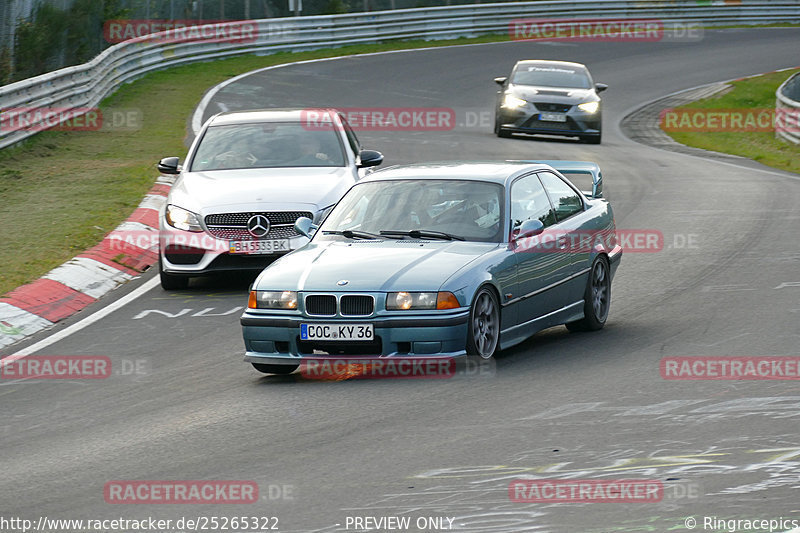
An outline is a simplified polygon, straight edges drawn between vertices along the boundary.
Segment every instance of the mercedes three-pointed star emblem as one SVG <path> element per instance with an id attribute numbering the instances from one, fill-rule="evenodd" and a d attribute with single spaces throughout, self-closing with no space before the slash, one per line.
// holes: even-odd
<path id="1" fill-rule="evenodd" d="M 248 232 L 254 237 L 259 238 L 266 236 L 270 230 L 270 221 L 266 216 L 259 214 L 253 216 L 248 220 L 247 225 Z"/>

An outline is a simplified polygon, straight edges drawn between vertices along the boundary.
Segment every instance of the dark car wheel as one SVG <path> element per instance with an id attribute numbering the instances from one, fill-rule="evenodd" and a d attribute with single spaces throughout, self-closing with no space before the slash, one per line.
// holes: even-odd
<path id="1" fill-rule="evenodd" d="M 494 292 L 486 287 L 482 287 L 475 297 L 470 311 L 467 346 L 467 354 L 472 355 L 477 355 L 485 359 L 491 358 L 497 349 L 500 330 L 500 321 L 499 306 Z"/>
<path id="2" fill-rule="evenodd" d="M 495 122 L 494 129 L 494 133 L 499 137 L 503 138 L 507 138 L 511 137 L 511 133 L 507 130 L 500 127 L 501 121 L 499 117 L 496 117 Z"/>
<path id="3" fill-rule="evenodd" d="M 291 373 L 297 369 L 299 365 L 267 364 L 255 363 L 251 363 L 254 368 L 260 372 L 267 374 L 273 374 L 286 375 Z"/>
<path id="4" fill-rule="evenodd" d="M 589 144 L 601 144 L 601 141 L 602 135 L 599 133 L 595 135 L 591 135 L 581 136 L 581 141 L 582 141 Z"/>
<path id="5" fill-rule="evenodd" d="M 185 276 L 175 275 L 164 272 L 162 266 L 161 259 L 159 256 L 159 267 L 160 281 L 161 285 L 164 290 L 179 290 L 188 288 L 189 277 Z"/>
<path id="6" fill-rule="evenodd" d="M 590 272 L 584 296 L 584 318 L 578 321 L 567 323 L 566 327 L 571 331 L 595 331 L 603 328 L 607 319 L 610 307 L 611 289 L 611 280 L 608 262 L 605 256 L 599 256 L 594 262 Z"/>

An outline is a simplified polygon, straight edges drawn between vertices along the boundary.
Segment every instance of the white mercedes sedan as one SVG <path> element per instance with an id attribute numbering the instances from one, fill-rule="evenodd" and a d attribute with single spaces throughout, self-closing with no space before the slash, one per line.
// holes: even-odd
<path id="1" fill-rule="evenodd" d="M 340 112 L 330 109 L 295 109 L 244 111 L 218 114 L 207 121 L 191 146 L 183 166 L 177 157 L 163 158 L 158 165 L 159 172 L 179 175 L 160 214 L 159 251 L 159 267 L 161 286 L 166 290 L 186 288 L 191 277 L 222 271 L 250 270 L 259 271 L 277 258 L 305 244 L 309 240 L 296 232 L 294 225 L 297 218 L 306 217 L 320 224 L 332 207 L 350 187 L 384 159 L 380 152 L 362 149 L 356 136 Z"/>

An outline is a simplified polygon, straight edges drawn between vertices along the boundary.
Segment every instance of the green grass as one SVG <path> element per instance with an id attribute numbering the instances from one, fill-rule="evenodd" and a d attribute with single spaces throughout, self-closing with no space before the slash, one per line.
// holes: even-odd
<path id="1" fill-rule="evenodd" d="M 477 38 L 442 41 L 411 41 L 346 47 L 298 53 L 283 53 L 267 56 L 248 55 L 219 61 L 192 64 L 152 73 L 123 87 L 101 103 L 101 109 L 124 108 L 141 110 L 143 127 L 137 131 L 102 131 L 42 132 L 19 145 L 0 151 L 0 225 L 5 233 L 0 248 L 0 295 L 40 276 L 98 242 L 131 214 L 158 175 L 154 164 L 161 156 L 186 154 L 187 120 L 207 89 L 233 76 L 266 66 L 301 60 L 390 50 L 500 41 L 507 40 L 507 35 L 491 35 Z"/>
<path id="2" fill-rule="evenodd" d="M 746 157 L 772 167 L 800 174 L 800 146 L 776 138 L 774 132 L 670 132 L 665 132 L 678 142 L 689 146 Z M 677 109 L 775 109 L 775 93 L 778 87 L 797 70 L 793 70 L 767 74 L 732 82 L 733 89 L 723 94 L 693 102 Z"/>

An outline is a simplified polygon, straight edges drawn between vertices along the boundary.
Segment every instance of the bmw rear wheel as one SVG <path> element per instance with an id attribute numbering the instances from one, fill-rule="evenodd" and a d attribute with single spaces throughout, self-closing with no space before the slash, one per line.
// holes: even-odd
<path id="1" fill-rule="evenodd" d="M 611 281 L 608 261 L 605 256 L 600 256 L 593 262 L 584 296 L 584 318 L 578 321 L 567 323 L 566 327 L 571 331 L 595 331 L 603 328 L 607 319 L 610 307 L 611 289 Z"/>
<path id="2" fill-rule="evenodd" d="M 470 312 L 468 332 L 467 351 L 468 355 L 477 355 L 484 359 L 490 359 L 497 350 L 500 330 L 500 319 L 499 306 L 494 292 L 486 287 L 482 287 L 475 297 Z"/>

